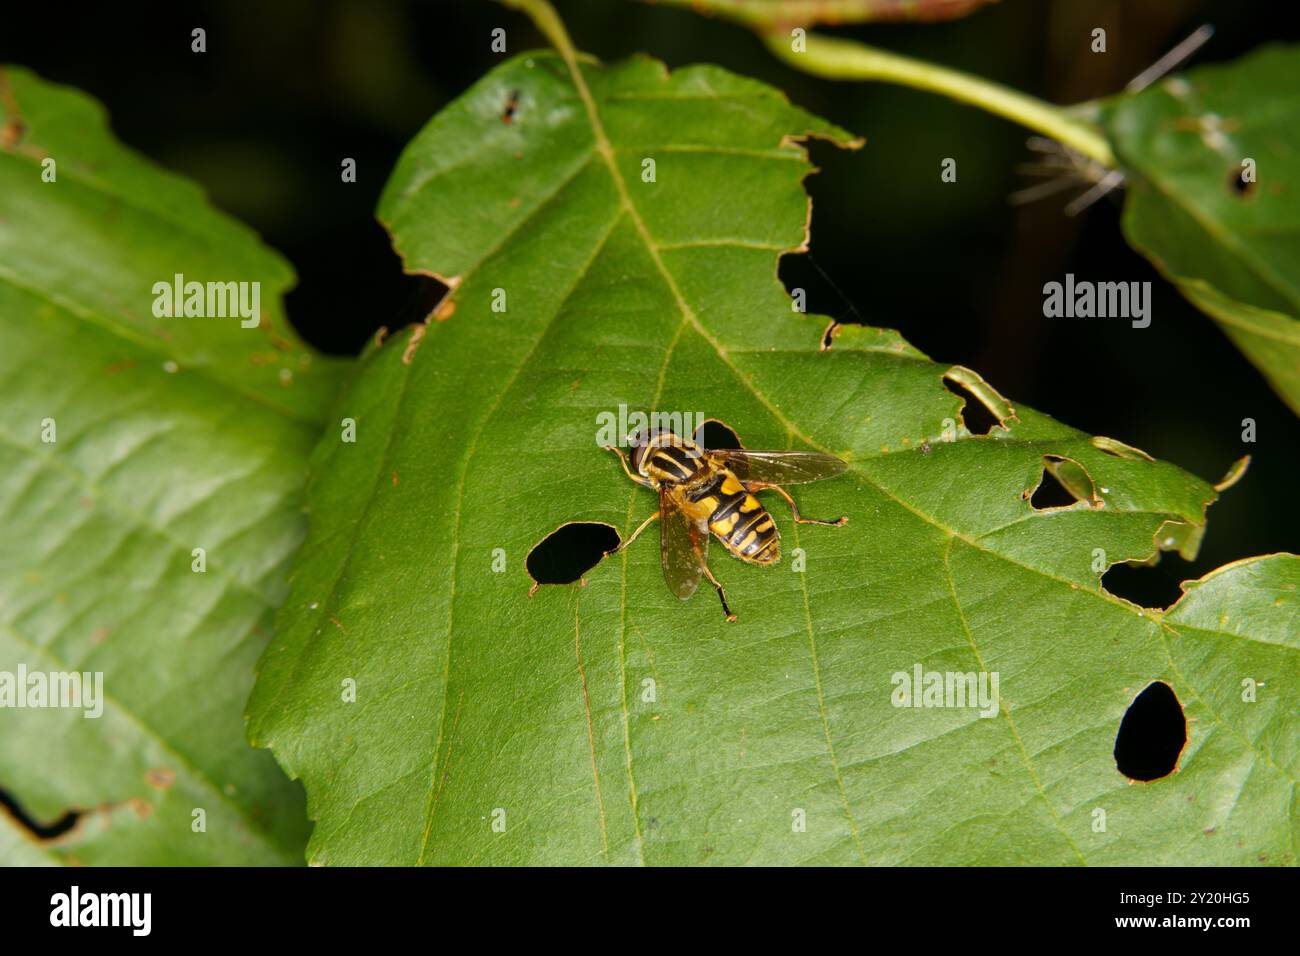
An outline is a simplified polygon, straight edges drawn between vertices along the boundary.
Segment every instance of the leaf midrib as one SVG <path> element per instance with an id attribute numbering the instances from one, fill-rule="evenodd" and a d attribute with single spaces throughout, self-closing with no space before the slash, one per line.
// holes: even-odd
<path id="1" fill-rule="evenodd" d="M 604 129 L 596 103 L 571 52 L 561 48 L 561 52 L 584 105 L 597 147 L 619 195 L 621 206 L 634 224 L 657 270 L 673 296 L 682 319 L 665 353 L 652 406 L 659 403 L 668 366 L 684 327 L 688 324 L 708 342 L 734 375 L 774 417 L 786 427 L 788 434 L 797 436 L 808 445 L 823 451 L 829 451 L 805 435 L 758 391 L 731 359 L 727 349 L 701 324 L 663 261 L 657 244 L 635 206 L 614 158 L 615 151 Z M 828 752 L 854 842 L 861 855 L 863 850 L 858 837 L 857 827 L 840 772 L 825 710 L 812 635 L 811 618 L 805 582 L 804 596 L 811 655 Z M 857 469 L 852 469 L 881 491 L 948 535 L 948 548 L 955 537 L 980 550 L 988 550 L 923 514 Z M 1055 807 L 1047 800 L 1028 754 L 1020 743 L 1021 753 L 1039 794 L 1045 801 L 1058 829 L 1065 833 Z M 623 587 L 620 619 L 626 621 L 626 586 Z M 1067 841 L 1081 861 L 1087 863 L 1078 847 L 1066 834 Z M 631 776 L 632 759 L 630 744 L 625 736 L 628 769 Z M 956 598 L 953 584 L 954 608 L 965 626 L 964 615 Z M 966 633 L 978 660 L 980 656 L 970 632 L 966 627 Z M 1012 721 L 1010 730 L 1019 744 L 1019 736 Z M 624 553 L 624 571 L 628 559 Z"/>

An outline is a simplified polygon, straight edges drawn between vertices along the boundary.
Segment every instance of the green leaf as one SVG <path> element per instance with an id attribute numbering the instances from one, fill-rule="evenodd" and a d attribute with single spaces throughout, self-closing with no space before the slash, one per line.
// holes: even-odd
<path id="1" fill-rule="evenodd" d="M 1109 107 L 1103 120 L 1130 181 L 1123 222 L 1126 236 L 1191 302 L 1211 316 L 1293 410 L 1300 414 L 1300 207 L 1293 186 L 1300 174 L 1300 90 L 1294 81 L 1300 68 L 1300 46 L 1269 46 L 1228 65 L 1203 67 L 1169 79 L 1138 94 L 1120 98 Z M 1242 181 L 1243 163 L 1252 159 L 1254 182 Z"/>
<path id="2" fill-rule="evenodd" d="M 17 68 L 0 72 L 0 383 L 7 407 L 0 431 L 0 672 L 102 672 L 103 716 L 90 719 L 74 708 L 0 709 L 0 785 L 38 824 L 49 825 L 71 809 L 82 813 L 74 830 L 42 843 L 0 812 L 0 861 L 111 864 L 259 864 L 300 862 L 307 831 L 300 788 L 245 742 L 240 712 L 285 585 L 286 565 L 305 531 L 301 494 L 309 450 L 319 436 L 325 399 L 337 388 L 337 366 L 313 356 L 288 328 L 278 299 L 294 279 L 288 265 L 248 231 L 211 207 L 195 186 L 158 168 L 113 140 L 99 104 Z M 240 318 L 154 317 L 154 282 L 171 282 L 177 272 L 189 280 L 261 282 L 262 326 L 241 329 Z M 194 548 L 206 549 L 206 572 L 192 572 Z M 196 832 L 194 810 L 204 810 L 205 832 Z"/>
<path id="3" fill-rule="evenodd" d="M 403 154 L 379 207 L 410 270 L 447 276 L 454 293 L 435 319 L 370 350 L 338 409 L 359 423 L 355 444 L 325 435 L 309 487 L 313 523 L 250 702 L 250 734 L 306 784 L 314 827 L 309 861 L 344 864 L 1219 862 L 1292 858 L 1295 717 L 1282 702 L 1295 698 L 1295 558 L 1274 557 L 1207 580 L 1172 621 L 1103 592 L 1096 567 L 1174 547 L 1193 554 L 1213 487 L 1116 440 L 1095 439 L 1005 400 L 970 370 L 935 365 L 890 331 L 844 326 L 818 351 L 827 320 L 797 314 L 776 275 L 777 256 L 806 242 L 803 136 L 850 139 L 764 86 L 703 65 L 669 73 L 646 58 L 606 68 L 534 53 L 502 64 L 433 120 Z M 708 587 L 684 604 L 665 589 L 654 532 L 587 572 L 584 584 L 531 588 L 524 561 L 532 548 L 565 522 L 606 522 L 626 537 L 656 505 L 600 446 L 599 424 L 623 402 L 632 410 L 701 413 L 729 423 L 749 447 L 825 449 L 851 462 L 848 475 L 794 489 L 808 515 L 851 517 L 845 528 L 793 526 L 780 499 L 770 496 L 787 557 L 772 569 L 743 566 L 714 546 L 712 562 L 740 619 L 728 625 Z M 1186 705 L 1191 739 L 1175 776 L 1136 787 L 1117 771 L 1112 751 L 1124 710 L 1150 681 L 1167 680 Z M 895 708 L 893 675 L 926 670 L 1000 672 L 1001 710 Z M 1085 500 L 1040 513 L 1026 500 L 1047 467 Z M 971 435 L 946 380 L 989 407 L 1006 425 Z M 1181 620 L 1200 627 L 1201 606 L 1228 614 L 1225 624 L 1181 645 Z M 1230 702 L 1245 676 L 1267 682 L 1267 705 Z M 1286 604 L 1272 613 L 1256 607 L 1271 592 Z M 1110 813 L 1106 831 L 1093 832 L 1097 807 Z M 1255 567 L 1255 587 L 1233 583 Z"/>

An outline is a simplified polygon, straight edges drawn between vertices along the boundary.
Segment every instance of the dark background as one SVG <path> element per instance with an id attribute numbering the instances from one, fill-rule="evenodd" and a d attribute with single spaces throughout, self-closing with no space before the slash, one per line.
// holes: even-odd
<path id="1" fill-rule="evenodd" d="M 784 260 L 782 278 L 808 289 L 810 310 L 896 328 L 937 361 L 975 367 L 1005 395 L 1091 433 L 1114 436 L 1215 482 L 1242 453 L 1254 458 L 1246 478 L 1213 507 L 1201 556 L 1191 565 L 1170 554 L 1154 569 L 1111 571 L 1106 587 L 1147 605 L 1164 605 L 1178 596 L 1177 582 L 1246 555 L 1298 549 L 1300 513 L 1294 506 L 1300 423 L 1208 319 L 1186 303 L 1120 236 L 1117 201 L 1103 201 L 1072 220 L 1061 211 L 1073 192 L 1017 208 L 1007 197 L 1034 182 L 1014 169 L 1030 159 L 1025 130 L 971 107 L 897 86 L 820 81 L 777 63 L 745 28 L 684 10 L 623 0 L 557 0 L 577 46 L 609 61 L 642 50 L 675 65 L 713 62 L 784 89 L 793 101 L 867 137 L 867 147 L 851 154 L 814 144 L 812 257 L 841 293 L 801 256 Z M 491 28 L 505 27 L 511 53 L 545 44 L 524 17 L 487 0 L 213 0 L 187 3 L 9 4 L 0 25 L 0 62 L 16 62 L 101 99 L 121 140 L 205 186 L 216 204 L 249 224 L 292 261 L 300 281 L 287 300 L 289 316 L 306 340 L 331 353 L 354 354 L 379 325 L 394 327 L 421 318 L 442 292 L 432 281 L 404 276 L 372 209 L 401 149 L 432 114 L 501 60 L 488 46 Z M 1054 102 L 1069 103 L 1111 94 L 1202 22 L 1218 30 L 1194 63 L 1233 59 L 1265 41 L 1300 39 L 1298 25 L 1282 21 L 1285 4 L 1230 0 L 1004 0 L 968 18 L 944 24 L 860 26 L 832 32 L 988 77 Z M 1041 287 L 1068 272 L 1086 280 L 1153 281 L 1153 323 L 1141 331 L 1122 321 L 1044 320 Z M 340 160 L 347 155 L 358 161 L 358 183 L 340 183 Z M 958 183 L 940 184 L 939 161 L 958 158 Z M 1108 53 L 1090 53 L 1090 31 L 1107 28 Z M 207 29 L 207 53 L 190 52 L 190 30 Z M 1243 446 L 1241 420 L 1256 419 L 1258 443 Z"/>

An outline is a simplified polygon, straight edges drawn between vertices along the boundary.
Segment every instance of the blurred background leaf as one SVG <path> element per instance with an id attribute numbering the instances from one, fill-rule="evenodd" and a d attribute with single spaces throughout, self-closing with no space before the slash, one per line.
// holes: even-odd
<path id="1" fill-rule="evenodd" d="M 287 264 L 246 228 L 211 207 L 199 189 L 115 142 L 101 107 L 86 95 L 11 67 L 0 72 L 0 378 L 6 409 L 0 440 L 0 672 L 103 672 L 102 718 L 86 719 L 81 709 L 3 709 L 0 717 L 0 863 L 52 862 L 119 865 L 299 863 L 307 829 L 300 789 L 243 740 L 242 706 L 285 585 L 285 566 L 304 533 L 300 487 L 342 364 L 306 348 L 285 322 L 280 297 L 294 278 Z M 156 318 L 153 285 L 178 273 L 192 280 L 261 282 L 262 327 L 241 329 L 239 316 Z M 206 572 L 192 571 L 195 547 L 206 550 Z M 56 180 L 41 181 L 44 160 L 55 159 Z M 193 830 L 195 810 L 204 811 L 206 832 Z"/>
<path id="2" fill-rule="evenodd" d="M 1129 177 L 1124 234 L 1194 303 L 1218 321 L 1224 333 L 1257 366 L 1292 409 L 1300 415 L 1300 189 L 1300 46 L 1271 46 L 1226 66 L 1200 68 L 1176 75 L 1136 95 L 1117 98 L 1106 110 L 1106 125 Z"/>

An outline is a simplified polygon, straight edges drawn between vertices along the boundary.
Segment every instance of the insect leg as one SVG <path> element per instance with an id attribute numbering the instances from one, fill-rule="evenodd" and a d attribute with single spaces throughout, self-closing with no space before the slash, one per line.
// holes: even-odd
<path id="1" fill-rule="evenodd" d="M 611 555 L 623 550 L 629 546 L 642 532 L 649 524 L 660 517 L 660 512 L 657 510 L 642 523 L 628 538 L 613 549 L 604 553 L 607 555 Z"/>
<path id="2" fill-rule="evenodd" d="M 802 516 L 796 503 L 787 491 L 778 485 L 759 483 L 749 483 L 750 490 L 757 490 L 770 489 L 775 491 L 783 497 L 791 508 L 794 521 L 798 523 L 814 524 L 832 526 L 842 526 L 848 522 L 847 516 L 842 516 L 834 520 L 827 520 L 807 518 Z"/>
<path id="3" fill-rule="evenodd" d="M 720 599 L 726 620 L 731 623 L 736 620 L 737 616 L 730 608 L 727 601 L 725 590 L 708 567 L 707 563 L 701 562 L 701 570 L 715 588 Z"/>
<path id="4" fill-rule="evenodd" d="M 653 483 L 644 477 L 631 471 L 628 465 L 626 456 L 623 451 L 613 446 L 603 446 L 604 450 L 611 451 L 618 455 L 620 462 L 625 473 L 630 479 L 638 484 L 648 487 L 653 487 Z"/>

